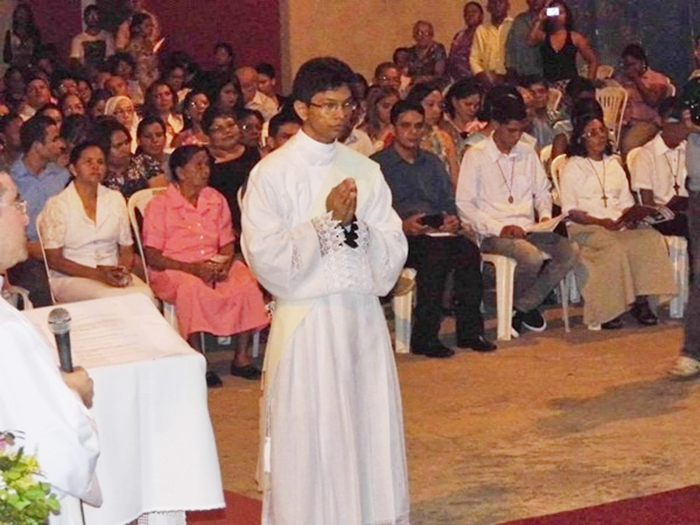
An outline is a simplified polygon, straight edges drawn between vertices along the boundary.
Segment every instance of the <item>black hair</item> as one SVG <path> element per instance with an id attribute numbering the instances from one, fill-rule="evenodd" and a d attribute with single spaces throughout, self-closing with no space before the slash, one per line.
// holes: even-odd
<path id="1" fill-rule="evenodd" d="M 193 88 L 188 92 L 183 101 L 182 109 L 183 108 L 182 114 L 184 125 L 184 129 L 191 129 L 193 126 L 193 122 L 186 109 L 191 105 L 193 100 L 195 96 L 200 95 L 204 95 L 210 103 L 208 94 L 202 89 L 197 88 Z"/>
<path id="2" fill-rule="evenodd" d="M 65 118 L 64 122 L 61 128 L 60 136 L 69 144 L 75 145 L 90 139 L 93 137 L 93 124 L 91 119 L 85 115 L 72 115 Z"/>
<path id="3" fill-rule="evenodd" d="M 218 118 L 231 118 L 237 121 L 238 119 L 238 114 L 228 111 L 222 110 L 214 106 L 210 106 L 203 116 L 202 123 L 202 129 L 208 136 L 214 121 Z"/>
<path id="4" fill-rule="evenodd" d="M 577 121 L 590 116 L 603 120 L 604 116 L 602 108 L 596 99 L 588 99 L 584 98 L 577 101 L 574 105 L 571 112 L 571 120 L 573 125 L 575 126 Z"/>
<path id="5" fill-rule="evenodd" d="M 148 20 L 152 20 L 151 15 L 144 12 L 138 12 L 133 14 L 129 27 L 131 36 L 136 34 L 136 29 L 140 27 L 144 23 Z"/>
<path id="6" fill-rule="evenodd" d="M 595 86 L 592 80 L 578 76 L 576 76 L 569 81 L 565 89 L 565 94 L 569 100 L 574 101 L 578 100 L 581 94 L 585 92 L 595 91 Z"/>
<path id="7" fill-rule="evenodd" d="M 526 75 L 522 80 L 520 84 L 522 87 L 529 88 L 534 85 L 541 84 L 548 88 L 549 88 L 549 83 L 543 76 L 539 75 Z"/>
<path id="8" fill-rule="evenodd" d="M 75 146 L 70 152 L 69 165 L 73 165 L 76 164 L 83 152 L 88 149 L 93 147 L 98 149 L 106 156 L 105 152 L 99 143 L 92 141 L 83 141 Z"/>
<path id="9" fill-rule="evenodd" d="M 5 133 L 6 130 L 10 123 L 17 119 L 21 119 L 18 113 L 14 112 L 10 112 L 0 117 L 0 133 Z"/>
<path id="10" fill-rule="evenodd" d="M 120 62 L 126 62 L 134 71 L 136 67 L 135 59 L 129 53 L 125 52 L 118 52 L 110 56 L 107 60 L 107 64 L 110 74 L 114 75 L 118 75 L 117 70 L 118 66 Z"/>
<path id="11" fill-rule="evenodd" d="M 401 115 L 410 111 L 414 111 L 420 113 L 424 118 L 425 114 L 423 107 L 420 102 L 416 102 L 407 100 L 399 100 L 391 109 L 390 119 L 392 124 L 396 124 L 398 120 Z"/>
<path id="12" fill-rule="evenodd" d="M 199 145 L 185 145 L 177 148 L 171 153 L 168 164 L 173 177 L 177 180 L 178 178 L 176 170 L 184 166 L 191 161 L 194 156 L 201 152 L 207 152 L 207 157 L 211 164 L 211 157 L 206 147 Z"/>
<path id="13" fill-rule="evenodd" d="M 235 74 L 231 74 L 222 79 L 217 80 L 209 91 L 208 96 L 211 105 L 210 107 L 218 106 L 220 93 L 227 85 L 231 84 L 236 92 L 238 96 L 234 110 L 237 112 L 244 108 L 244 102 L 242 90 L 240 84 L 240 82 Z"/>
<path id="14" fill-rule="evenodd" d="M 682 116 L 682 112 L 685 107 L 680 97 L 667 97 L 660 102 L 657 109 L 659 115 L 663 121 L 670 118 L 676 119 L 680 121 Z"/>
<path id="15" fill-rule="evenodd" d="M 91 112 L 99 102 L 104 100 L 105 102 L 112 97 L 111 93 L 104 89 L 98 89 L 94 91 L 86 109 Z"/>
<path id="16" fill-rule="evenodd" d="M 399 63 L 398 62 L 398 57 L 400 53 L 410 53 L 410 49 L 407 47 L 399 47 L 394 50 L 394 51 L 392 55 L 392 62 L 395 64 Z"/>
<path id="17" fill-rule="evenodd" d="M 112 137 L 115 133 L 120 131 L 126 134 L 130 142 L 131 140 L 131 136 L 128 129 L 124 125 L 120 123 L 113 117 L 99 117 L 95 123 L 92 135 L 93 139 L 98 143 L 108 157 L 111 147 L 111 143 Z"/>
<path id="18" fill-rule="evenodd" d="M 477 115 L 478 120 L 486 122 L 492 120 L 493 107 L 501 97 L 512 97 L 520 100 L 524 102 L 522 96 L 515 87 L 504 85 L 500 85 L 492 88 L 486 92 L 483 98 L 481 111 Z"/>
<path id="19" fill-rule="evenodd" d="M 393 62 L 382 62 L 375 67 L 374 74 L 374 81 L 378 80 L 383 73 L 388 69 L 393 68 L 399 70 L 398 66 Z"/>
<path id="20" fill-rule="evenodd" d="M 468 6 L 473 5 L 477 7 L 480 11 L 482 15 L 484 14 L 484 10 L 482 5 L 478 2 L 474 1 L 470 1 L 466 3 L 463 8 L 463 12 L 465 11 Z"/>
<path id="21" fill-rule="evenodd" d="M 246 108 L 239 112 L 238 116 L 238 120 L 243 120 L 250 116 L 255 116 L 261 123 L 265 123 L 265 119 L 260 111 Z"/>
<path id="22" fill-rule="evenodd" d="M 411 89 L 406 97 L 406 100 L 416 103 L 421 104 L 423 100 L 433 92 L 437 91 L 441 92 L 440 85 L 436 82 L 422 82 L 414 85 Z"/>
<path id="23" fill-rule="evenodd" d="M 97 14 L 101 16 L 102 12 L 102 11 L 98 5 L 92 4 L 87 6 L 86 6 L 84 10 L 83 11 L 83 18 L 86 18 L 88 14 L 89 13 L 93 11 L 97 12 Z"/>
<path id="24" fill-rule="evenodd" d="M 453 99 L 461 100 L 476 95 L 482 95 L 482 86 L 473 78 L 462 78 L 456 82 L 450 87 L 445 96 L 445 103 L 444 103 L 446 112 L 453 118 L 455 117 L 456 111 L 454 106 Z"/>
<path id="25" fill-rule="evenodd" d="M 355 75 L 348 65 L 336 58 L 330 57 L 321 57 L 312 59 L 304 63 L 299 69 L 295 77 L 292 90 L 294 99 L 302 102 L 306 104 L 310 103 L 313 96 L 321 92 L 337 89 L 344 86 L 350 88 L 356 80 Z"/>
<path id="26" fill-rule="evenodd" d="M 276 79 L 276 72 L 274 67 L 271 63 L 263 62 L 262 63 L 258 63 L 255 67 L 256 72 L 260 75 L 264 75 L 272 79 Z"/>
<path id="27" fill-rule="evenodd" d="M 627 45 L 623 50 L 621 54 L 623 58 L 627 56 L 631 57 L 637 60 L 642 61 L 646 66 L 648 63 L 648 59 L 646 53 L 641 45 L 637 43 L 633 43 Z"/>
<path id="28" fill-rule="evenodd" d="M 282 126 L 289 123 L 297 124 L 301 127 L 303 123 L 294 110 L 287 106 L 277 114 L 273 116 L 269 123 L 269 136 L 274 138 L 277 134 Z"/>
<path id="29" fill-rule="evenodd" d="M 141 121 L 138 125 L 137 130 L 137 138 L 141 138 L 147 127 L 151 125 L 156 124 L 160 125 L 164 133 L 166 132 L 166 126 L 162 119 L 157 116 L 153 115 L 146 115 Z"/>
<path id="30" fill-rule="evenodd" d="M 567 157 L 577 156 L 586 157 L 587 153 L 583 139 L 584 128 L 592 121 L 597 120 L 601 121 L 605 127 L 605 125 L 602 116 L 590 113 L 588 113 L 581 116 L 581 117 L 574 121 L 574 126 L 570 140 L 566 150 Z M 610 141 L 608 140 L 604 154 L 608 155 L 612 154 L 612 147 Z"/>
<path id="31" fill-rule="evenodd" d="M 51 103 L 47 103 L 40 107 L 36 112 L 36 114 L 43 114 L 43 112 L 47 110 L 54 109 L 58 111 L 63 115 L 63 111 L 61 109 L 57 104 Z"/>
<path id="32" fill-rule="evenodd" d="M 230 56 L 231 56 L 232 62 L 234 61 L 235 57 L 235 53 L 231 44 L 227 42 L 221 41 L 220 41 L 215 44 L 214 49 L 215 53 L 218 49 L 225 49 Z"/>
<path id="33" fill-rule="evenodd" d="M 491 119 L 503 125 L 504 125 L 512 121 L 521 121 L 525 119 L 527 115 L 526 111 L 526 107 L 522 97 L 516 97 L 505 95 L 494 100 L 492 106 Z"/>

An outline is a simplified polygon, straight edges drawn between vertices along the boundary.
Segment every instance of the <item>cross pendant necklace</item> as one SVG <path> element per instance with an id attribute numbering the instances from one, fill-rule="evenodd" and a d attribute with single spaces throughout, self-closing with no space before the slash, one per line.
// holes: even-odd
<path id="1" fill-rule="evenodd" d="M 675 195 L 679 195 L 680 186 L 678 182 L 678 178 L 680 171 L 680 164 L 681 158 L 680 151 L 675 150 L 677 155 L 676 164 L 676 170 L 674 171 L 670 160 L 668 154 L 668 150 L 664 155 L 673 179 L 673 187 Z"/>
<path id="2" fill-rule="evenodd" d="M 508 199 L 507 198 L 509 204 L 513 204 L 514 200 L 512 192 L 513 192 L 514 172 L 515 160 L 514 158 L 511 167 L 510 180 L 510 184 L 509 184 L 504 171 L 502 167 L 499 158 L 496 162 L 498 166 L 504 182 L 509 194 Z"/>
<path id="3" fill-rule="evenodd" d="M 602 181 L 599 175 L 598 171 L 589 156 L 587 159 L 589 162 L 595 174 L 597 180 L 601 188 L 602 194 L 601 200 L 603 200 L 604 206 L 606 209 L 608 206 L 608 201 L 609 197 L 607 196 L 605 188 L 606 176 L 606 169 L 605 158 L 603 158 L 603 172 Z"/>

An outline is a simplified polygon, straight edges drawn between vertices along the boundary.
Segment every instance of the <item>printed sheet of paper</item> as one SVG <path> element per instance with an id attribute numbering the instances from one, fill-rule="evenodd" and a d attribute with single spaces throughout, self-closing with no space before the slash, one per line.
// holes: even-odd
<path id="1" fill-rule="evenodd" d="M 138 293 L 123 296 L 71 303 L 25 311 L 23 312 L 45 337 L 51 346 L 55 348 L 55 339 L 48 325 L 48 314 L 55 308 L 65 308 L 71 315 L 70 339 L 74 365 L 79 365 L 88 368 L 123 364 L 140 361 L 157 359 L 174 355 L 191 355 L 194 351 L 165 320 L 147 296 Z"/>

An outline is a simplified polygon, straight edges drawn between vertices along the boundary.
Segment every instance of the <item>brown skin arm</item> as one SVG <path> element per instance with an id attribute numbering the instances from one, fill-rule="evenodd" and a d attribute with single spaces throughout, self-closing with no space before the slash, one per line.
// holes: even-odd
<path id="1" fill-rule="evenodd" d="M 123 279 L 124 273 L 122 269 L 114 266 L 99 266 L 95 268 L 89 267 L 68 259 L 64 257 L 62 247 L 55 249 L 46 249 L 45 252 L 47 261 L 50 268 L 63 274 L 75 277 L 85 278 L 95 280 L 114 287 L 122 287 L 130 284 Z"/>
<path id="2" fill-rule="evenodd" d="M 595 81 L 599 62 L 598 56 L 592 48 L 587 38 L 581 34 L 573 31 L 572 36 L 572 41 L 577 48 L 579 52 L 584 59 L 588 66 L 588 78 Z"/>
<path id="3" fill-rule="evenodd" d="M 151 247 L 144 247 L 144 253 L 149 266 L 159 271 L 170 269 L 185 272 L 196 276 L 208 283 L 212 283 L 218 280 L 218 276 L 220 264 L 207 261 L 188 263 L 178 261 L 167 257 L 163 255 L 162 251 Z"/>

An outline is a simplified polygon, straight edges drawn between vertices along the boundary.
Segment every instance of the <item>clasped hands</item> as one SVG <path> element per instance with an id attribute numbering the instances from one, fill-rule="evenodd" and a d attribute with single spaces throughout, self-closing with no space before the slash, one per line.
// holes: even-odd
<path id="1" fill-rule="evenodd" d="M 352 223 L 355 215 L 357 204 L 357 187 L 354 179 L 350 178 L 346 178 L 339 184 L 331 189 L 326 199 L 326 211 L 332 213 L 332 219 L 340 222 L 341 225 L 345 227 Z"/>
<path id="2" fill-rule="evenodd" d="M 207 283 L 213 286 L 215 283 L 224 281 L 227 277 L 233 261 L 232 257 L 224 256 L 220 255 L 206 261 L 190 263 L 189 268 L 190 272 L 200 278 Z"/>
<path id="3" fill-rule="evenodd" d="M 418 236 L 438 232 L 456 234 L 461 230 L 461 222 L 457 216 L 443 213 L 443 224 L 438 228 L 434 228 L 423 224 L 422 219 L 428 214 L 424 213 L 416 213 L 403 220 L 403 231 L 408 236 Z"/>
<path id="4" fill-rule="evenodd" d="M 123 266 L 103 266 L 99 265 L 96 267 L 97 275 L 97 280 L 114 287 L 126 287 L 130 285 L 132 281 L 131 273 Z"/>

